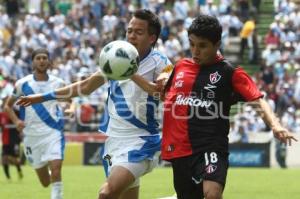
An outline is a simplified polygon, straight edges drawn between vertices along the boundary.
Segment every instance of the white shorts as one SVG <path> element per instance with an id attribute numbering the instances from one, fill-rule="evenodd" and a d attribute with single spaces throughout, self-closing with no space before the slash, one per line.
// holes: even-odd
<path id="1" fill-rule="evenodd" d="M 49 161 L 60 159 L 63 160 L 64 156 L 65 141 L 64 138 L 63 134 L 59 135 L 57 135 L 46 137 L 39 137 L 25 136 L 24 141 L 24 149 L 25 155 L 27 159 L 33 168 L 36 169 L 40 168 L 48 164 Z"/>
<path id="2" fill-rule="evenodd" d="M 129 170 L 135 177 L 135 181 L 129 188 L 139 186 L 139 178 L 147 173 L 151 172 L 154 167 L 157 166 L 159 158 L 160 150 L 160 139 L 159 135 L 155 136 L 146 136 L 125 138 L 121 137 L 108 137 L 105 142 L 103 154 L 103 160 L 105 171 L 108 177 L 110 172 L 114 166 L 121 166 Z"/>

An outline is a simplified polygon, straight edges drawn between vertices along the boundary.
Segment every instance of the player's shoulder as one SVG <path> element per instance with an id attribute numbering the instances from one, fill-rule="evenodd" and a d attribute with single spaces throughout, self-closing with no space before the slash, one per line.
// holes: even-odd
<path id="1" fill-rule="evenodd" d="M 16 85 L 23 85 L 24 83 L 32 81 L 34 79 L 32 74 L 31 74 L 29 75 L 28 75 L 22 78 L 17 80 L 15 84 Z"/>
<path id="2" fill-rule="evenodd" d="M 198 65 L 191 59 L 193 58 L 183 58 L 181 59 L 176 62 L 176 66 L 177 68 L 183 65 Z"/>
<path id="3" fill-rule="evenodd" d="M 64 80 L 58 77 L 53 75 L 49 75 L 49 81 L 53 82 L 64 83 Z"/>
<path id="4" fill-rule="evenodd" d="M 169 61 L 167 56 L 161 52 L 156 49 L 153 49 L 151 52 L 150 57 L 156 61 L 163 61 L 167 64 Z"/>

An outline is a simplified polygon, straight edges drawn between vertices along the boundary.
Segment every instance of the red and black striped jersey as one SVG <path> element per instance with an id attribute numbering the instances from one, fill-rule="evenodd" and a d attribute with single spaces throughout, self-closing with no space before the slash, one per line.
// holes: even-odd
<path id="1" fill-rule="evenodd" d="M 215 64 L 202 66 L 197 64 L 191 59 L 183 59 L 177 63 L 170 78 L 166 88 L 166 94 L 164 104 L 163 134 L 162 145 L 162 155 L 163 159 L 168 160 L 179 157 L 190 155 L 194 153 L 209 151 L 215 151 L 228 152 L 229 117 L 230 107 L 238 101 L 253 101 L 263 96 L 254 83 L 244 70 L 240 67 L 234 67 L 221 56 L 217 56 Z"/>

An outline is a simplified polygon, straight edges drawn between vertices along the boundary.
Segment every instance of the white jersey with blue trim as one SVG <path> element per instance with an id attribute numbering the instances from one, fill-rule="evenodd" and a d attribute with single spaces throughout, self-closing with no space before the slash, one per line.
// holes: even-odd
<path id="1" fill-rule="evenodd" d="M 25 122 L 25 127 L 23 130 L 24 135 L 36 136 L 40 136 L 49 135 L 57 131 L 62 132 L 63 130 L 63 114 L 62 110 L 60 106 L 56 100 L 52 100 L 41 103 L 34 104 L 25 108 L 20 106 L 20 118 Z M 54 76 L 49 75 L 47 81 L 36 81 L 33 75 L 29 75 L 21 79 L 16 82 L 15 87 L 14 96 L 17 97 L 24 95 L 28 95 L 32 94 L 43 93 L 52 91 L 57 88 L 63 87 L 65 84 L 63 80 Z"/>
<path id="2" fill-rule="evenodd" d="M 107 109 L 106 114 L 109 115 L 103 117 L 99 127 L 100 132 L 105 132 L 108 136 L 121 137 L 147 136 L 159 134 L 158 129 L 158 124 L 156 119 L 157 115 L 157 111 L 158 101 L 151 96 L 131 80 L 124 80 L 122 81 L 109 81 L 110 88 L 109 89 L 109 94 L 107 104 Z M 173 68 L 171 62 L 167 57 L 156 50 L 151 50 L 147 56 L 140 61 L 139 67 L 137 73 L 146 79 L 152 82 L 155 81 L 159 74 L 164 71 L 169 70 Z"/>

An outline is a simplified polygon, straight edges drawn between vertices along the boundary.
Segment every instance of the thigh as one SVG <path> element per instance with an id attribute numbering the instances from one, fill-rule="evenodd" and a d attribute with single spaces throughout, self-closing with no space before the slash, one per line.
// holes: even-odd
<path id="1" fill-rule="evenodd" d="M 38 140 L 30 140 L 26 139 L 28 140 L 24 140 L 24 151 L 26 158 L 31 166 L 35 169 L 38 169 L 43 167 L 48 164 L 47 163 L 46 161 L 42 161 L 42 156 L 45 151 L 45 147 L 42 147 L 45 145 L 40 145 L 38 144 Z"/>
<path id="2" fill-rule="evenodd" d="M 209 151 L 211 152 L 206 152 L 197 154 L 193 157 L 192 164 L 192 172 L 193 178 L 197 179 L 199 181 L 212 181 L 218 183 L 224 187 L 226 182 L 227 172 L 229 163 L 228 162 L 228 153 L 218 152 L 213 152 Z"/>
<path id="3" fill-rule="evenodd" d="M 191 156 L 180 158 L 179 158 L 172 160 L 173 175 L 173 179 L 174 187 L 175 188 L 178 199 L 187 199 L 185 198 L 194 199 L 199 199 L 203 198 L 203 196 L 202 181 L 197 181 L 197 180 L 193 178 L 191 167 Z"/>
<path id="4" fill-rule="evenodd" d="M 111 171 L 106 181 L 109 185 L 109 187 L 112 187 L 114 193 L 118 193 L 120 194 L 127 190 L 135 181 L 135 178 L 133 174 L 127 169 L 121 166 L 114 166 L 111 170 Z"/>
<path id="5" fill-rule="evenodd" d="M 102 154 L 102 157 L 106 165 L 107 175 L 109 175 L 111 170 L 114 166 L 121 166 L 125 168 L 130 171 L 137 178 L 149 172 L 158 164 L 159 156 L 159 150 L 160 142 L 152 142 L 152 137 L 150 140 L 138 137 L 130 138 L 121 138 L 109 137 L 105 143 L 104 150 Z M 153 140 L 157 140 L 154 137 Z"/>
<path id="6" fill-rule="evenodd" d="M 42 156 L 42 161 L 46 161 L 47 162 L 55 160 L 63 160 L 64 158 L 64 154 L 65 142 L 63 137 L 56 137 L 56 138 L 49 140 L 48 139 L 46 144 L 44 145 L 46 149 L 44 154 Z"/>
<path id="7" fill-rule="evenodd" d="M 123 192 L 120 198 L 121 199 L 138 199 L 139 197 L 139 186 L 137 187 L 135 187 L 127 189 L 125 192 Z"/>
<path id="8" fill-rule="evenodd" d="M 14 153 L 14 149 L 12 145 L 3 145 L 2 148 L 2 156 L 12 156 Z"/>

